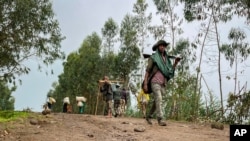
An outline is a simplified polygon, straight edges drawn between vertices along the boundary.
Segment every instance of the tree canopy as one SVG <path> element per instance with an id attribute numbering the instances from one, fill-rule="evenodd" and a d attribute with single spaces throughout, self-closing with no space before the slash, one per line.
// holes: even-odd
<path id="1" fill-rule="evenodd" d="M 11 95 L 12 92 L 16 90 L 16 87 L 9 88 L 6 82 L 4 81 L 0 81 L 0 111 L 3 110 L 14 110 L 14 108 L 15 98 L 12 96 Z"/>
<path id="2" fill-rule="evenodd" d="M 3 80 L 4 79 L 10 82 L 15 79 L 16 75 L 28 74 L 31 69 L 23 64 L 24 61 L 30 59 L 36 59 L 42 64 L 48 65 L 53 63 L 56 59 L 60 59 L 64 58 L 64 53 L 60 49 L 61 45 L 60 44 L 64 38 L 61 34 L 58 21 L 55 19 L 51 1 L 49 0 L 11 0 L 5 1 L 0 1 L 0 66 L 0 79 Z"/>

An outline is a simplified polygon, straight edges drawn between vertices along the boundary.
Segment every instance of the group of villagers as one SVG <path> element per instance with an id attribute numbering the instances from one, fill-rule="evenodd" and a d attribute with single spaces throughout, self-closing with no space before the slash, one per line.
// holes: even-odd
<path id="1" fill-rule="evenodd" d="M 148 124 L 152 125 L 154 117 L 156 117 L 159 126 L 167 126 L 166 122 L 164 121 L 163 106 L 163 102 L 162 97 L 166 94 L 166 90 L 169 80 L 173 78 L 175 74 L 175 68 L 182 58 L 174 56 L 169 55 L 167 51 L 169 48 L 169 43 L 164 40 L 160 40 L 152 46 L 152 50 L 155 52 L 151 55 L 148 55 L 148 61 L 144 78 L 142 86 L 138 96 L 137 95 L 138 107 L 142 110 L 143 116 L 146 120 Z M 120 115 L 125 112 L 125 106 L 126 108 L 128 94 L 125 88 L 121 90 L 119 85 L 116 85 L 115 91 L 113 90 L 110 82 L 108 76 L 104 76 L 103 80 L 98 82 L 101 84 L 100 90 L 103 96 L 103 99 L 106 103 L 104 114 L 108 117 L 112 117 L 113 113 L 113 108 L 114 110 L 114 116 L 116 117 Z M 146 107 L 149 100 L 149 92 L 153 97 L 153 102 L 148 113 L 146 113 Z M 84 104 L 85 100 L 81 100 L 77 99 L 77 104 L 79 107 L 79 113 L 83 113 L 83 109 L 81 108 Z M 52 105 L 54 100 L 48 100 L 52 102 L 48 102 L 48 106 L 50 109 Z M 113 107 L 113 101 L 114 103 L 114 108 Z"/>
<path id="2" fill-rule="evenodd" d="M 78 112 L 79 114 L 83 114 L 84 112 L 85 107 L 86 103 L 86 99 L 87 100 L 85 97 L 81 96 L 76 96 L 76 104 L 78 108 Z M 72 105 L 71 105 L 69 97 L 65 97 L 63 100 L 63 113 L 72 113 Z M 49 95 L 47 99 L 46 107 L 45 105 L 44 108 L 45 110 L 49 110 L 52 111 L 53 107 L 53 106 L 56 102 L 56 101 L 53 97 Z"/>
<path id="3" fill-rule="evenodd" d="M 122 87 L 118 84 L 113 85 L 109 79 L 108 76 L 104 76 L 104 78 L 100 81 L 100 92 L 102 93 L 103 99 L 105 102 L 104 115 L 108 117 L 112 117 L 112 116 L 116 117 L 125 115 L 129 93 L 128 91 L 124 86 Z M 141 109 L 144 119 L 146 115 L 146 107 L 149 100 L 149 95 L 143 92 L 145 91 L 141 90 L 137 96 L 138 108 Z"/>

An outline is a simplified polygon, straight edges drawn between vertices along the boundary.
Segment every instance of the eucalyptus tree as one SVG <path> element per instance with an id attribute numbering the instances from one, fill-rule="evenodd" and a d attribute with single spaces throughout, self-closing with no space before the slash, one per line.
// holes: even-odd
<path id="1" fill-rule="evenodd" d="M 246 23 L 249 24 L 250 24 L 250 13 L 249 15 L 250 7 L 250 1 L 248 0 L 229 0 L 227 1 L 222 1 L 222 3 L 225 8 L 224 10 L 230 15 L 235 15 L 237 16 L 246 18 Z"/>
<path id="2" fill-rule="evenodd" d="M 121 24 L 120 36 L 121 44 L 120 53 L 119 51 L 117 60 L 118 59 L 117 63 L 119 63 L 118 68 L 118 72 L 120 72 L 120 75 L 123 80 L 127 83 L 128 83 L 129 77 L 129 75 L 132 71 L 137 69 L 138 67 L 140 55 L 140 51 L 137 44 L 138 40 L 137 38 L 136 23 L 136 19 L 132 16 L 128 14 L 124 17 L 124 18 Z"/>
<path id="3" fill-rule="evenodd" d="M 98 93 L 98 80 L 102 77 L 102 73 L 100 68 L 101 58 L 100 54 L 101 44 L 101 39 L 98 34 L 95 32 L 85 38 L 81 46 L 78 50 L 78 51 L 72 53 L 67 57 L 67 61 L 63 63 L 64 70 L 63 72 L 59 77 L 59 84 L 58 89 L 54 89 L 56 90 L 55 94 L 62 95 L 64 96 L 57 96 L 61 98 L 68 96 L 68 98 L 69 96 L 72 103 L 76 103 L 76 96 L 82 96 L 86 97 L 88 101 L 88 105 L 86 110 L 85 111 L 90 114 L 94 114 L 95 106 L 97 101 Z M 98 105 L 101 107 L 104 105 Z M 76 107 L 73 108 L 76 109 Z"/>
<path id="4" fill-rule="evenodd" d="M 79 70 L 78 69 L 80 65 L 80 61 L 79 54 L 76 52 L 71 52 L 67 57 L 66 62 L 63 63 L 63 73 L 58 76 L 58 85 L 55 89 L 52 83 L 52 89 L 49 90 L 47 94 L 48 96 L 49 94 L 51 95 L 57 100 L 57 104 L 55 105 L 53 109 L 58 112 L 61 112 L 62 110 L 62 102 L 63 98 L 67 96 L 69 97 L 71 102 L 74 103 L 71 100 L 75 99 L 75 95 L 76 96 L 78 92 L 76 91 L 78 90 L 77 88 L 79 84 L 80 78 L 79 73 L 78 75 Z"/>
<path id="5" fill-rule="evenodd" d="M 228 5 L 226 1 L 222 1 L 208 0 L 204 1 L 196 0 L 184 0 L 185 4 L 184 11 L 185 15 L 185 19 L 191 22 L 192 21 L 196 20 L 197 21 L 201 21 L 201 29 L 197 37 L 198 37 L 195 42 L 195 45 L 199 45 L 201 46 L 201 50 L 199 64 L 196 70 L 197 72 L 197 77 L 196 88 L 194 92 L 197 93 L 199 79 L 201 79 L 201 75 L 199 74 L 205 73 L 201 71 L 201 67 L 203 58 L 205 59 L 209 59 L 208 63 L 211 67 L 212 66 L 216 63 L 217 63 L 217 67 L 219 80 L 219 87 L 221 103 L 221 117 L 225 116 L 224 115 L 223 96 L 222 85 L 221 54 L 220 50 L 221 42 L 221 37 L 220 39 L 221 34 L 219 31 L 219 25 L 220 23 L 224 23 L 230 21 L 234 15 L 229 11 L 233 11 L 232 6 Z M 215 57 L 214 52 L 218 53 L 217 57 L 216 55 Z M 200 95 L 200 91 L 198 91 L 198 96 Z M 213 46 L 218 48 L 211 48 L 211 46 L 213 47 Z"/>
<path id="6" fill-rule="evenodd" d="M 250 46 L 248 42 L 247 41 L 247 36 L 243 29 L 237 28 L 232 28 L 228 36 L 229 41 L 233 42 L 230 44 L 225 44 L 220 48 L 221 52 L 225 55 L 226 58 L 230 63 L 231 68 L 234 64 L 235 65 L 234 69 L 234 89 L 233 94 L 235 95 L 240 93 L 235 92 L 237 91 L 238 71 L 238 64 L 243 62 L 246 61 L 246 60 L 250 54 Z M 238 91 L 240 92 L 240 88 Z"/>
<path id="7" fill-rule="evenodd" d="M 163 99 L 166 100 L 167 105 L 165 109 L 165 113 L 169 114 L 170 118 L 180 119 L 187 115 L 191 113 L 192 109 L 190 107 L 194 107 L 194 103 L 192 100 L 193 93 L 192 91 L 194 88 L 195 77 L 191 74 L 190 70 L 190 66 L 196 61 L 196 54 L 195 49 L 192 45 L 191 47 L 188 39 L 180 39 L 176 44 L 175 49 L 172 54 L 177 54 L 181 56 L 182 58 L 178 65 L 176 67 L 176 75 L 174 79 L 168 83 L 167 92 L 169 96 Z M 189 108 L 183 108 L 187 106 L 189 104 Z"/>
<path id="8" fill-rule="evenodd" d="M 118 34 L 119 30 L 119 27 L 115 21 L 111 18 L 110 18 L 105 22 L 104 26 L 101 31 L 102 31 L 103 45 L 103 54 L 104 56 L 112 52 L 114 52 L 114 45 L 117 41 L 117 39 L 115 38 Z"/>
<path id="9" fill-rule="evenodd" d="M 179 4 L 179 2 L 175 0 L 154 0 L 155 5 L 157 9 L 157 10 L 156 14 L 159 15 L 162 23 L 161 25 L 158 25 L 150 27 L 150 29 L 156 40 L 160 39 L 169 38 L 170 38 L 171 42 L 171 50 L 174 50 L 175 44 L 177 42 L 176 40 L 178 39 L 178 35 L 182 34 L 183 32 L 182 28 L 180 27 L 183 22 L 183 18 L 178 16 L 178 15 L 175 11 L 175 10 Z"/>
<path id="10" fill-rule="evenodd" d="M 0 80 L 0 111 L 3 110 L 14 110 L 14 108 L 15 98 L 12 96 L 11 95 L 12 92 L 16 90 L 16 87 L 15 86 L 10 88 L 9 87 L 7 84 L 7 82 Z"/>
<path id="11" fill-rule="evenodd" d="M 148 6 L 148 5 L 146 2 L 146 0 L 137 0 L 133 7 L 133 11 L 136 22 L 136 27 L 138 43 L 138 46 L 140 50 L 140 64 L 139 73 L 140 77 L 139 82 L 139 88 L 141 85 L 141 83 L 143 79 L 144 75 L 143 71 L 144 71 L 146 65 L 144 60 L 143 55 L 145 47 L 148 47 L 147 40 L 149 37 L 149 31 L 148 29 L 150 25 L 152 17 L 152 13 L 146 14 Z"/>
<path id="12" fill-rule="evenodd" d="M 178 120 L 190 119 L 191 114 L 193 110 L 194 104 L 194 100 L 192 97 L 193 91 L 195 86 L 195 82 L 196 78 L 190 72 L 190 66 L 196 61 L 195 48 L 191 46 L 190 45 L 189 41 L 186 39 L 180 39 L 176 44 L 175 50 L 174 50 L 173 54 L 179 54 L 182 58 L 179 64 L 176 68 L 176 73 L 178 73 L 175 77 L 175 78 L 173 82 L 172 80 L 168 82 L 167 93 L 167 97 L 163 97 L 166 102 L 165 112 L 168 117 L 171 118 Z"/>
<path id="13" fill-rule="evenodd" d="M 102 29 L 103 46 L 102 51 L 102 56 L 103 60 L 101 66 L 102 64 L 101 68 L 103 69 L 103 75 L 111 76 L 112 72 L 112 71 L 116 70 L 113 68 L 115 68 L 114 63 L 113 63 L 115 59 L 115 54 L 114 50 L 115 44 L 118 40 L 117 38 L 119 30 L 119 27 L 115 21 L 111 18 L 109 18 L 105 23 L 103 28 Z"/>
<path id="14" fill-rule="evenodd" d="M 23 64 L 25 60 L 37 58 L 39 63 L 37 68 L 41 69 L 41 64 L 49 65 L 53 63 L 57 59 L 64 59 L 64 53 L 59 49 L 61 48 L 60 43 L 65 38 L 61 35 L 58 21 L 55 19 L 53 10 L 52 9 L 52 4 L 50 0 L 16 0 L 4 1 L 0 1 L 0 39 L 0 80 L 4 79 L 12 82 L 17 75 L 28 74 L 31 69 Z"/>
<path id="15" fill-rule="evenodd" d="M 223 11 L 226 13 L 228 13 L 228 17 L 230 14 L 230 17 L 225 18 L 225 20 L 231 20 L 231 18 L 229 18 L 233 15 L 236 15 L 242 17 L 246 17 L 248 24 L 250 20 L 250 13 L 249 15 L 250 5 L 250 1 L 248 0 L 218 0 L 212 2 L 219 3 L 223 7 Z M 210 8 L 212 8 L 211 0 L 179 0 L 184 3 L 184 11 L 185 19 L 189 21 L 192 21 L 196 19 L 200 19 L 203 17 L 200 15 L 197 16 L 197 14 L 193 12 L 198 10 L 197 9 L 194 5 L 196 5 L 199 3 L 206 3 L 204 4 L 210 3 Z M 203 5 L 200 5 L 198 11 L 200 11 L 201 13 Z M 223 15 L 222 18 L 224 17 Z"/>
<path id="16" fill-rule="evenodd" d="M 210 60 L 207 64 L 215 63 L 217 58 L 218 67 L 219 85 L 219 86 L 221 101 L 221 116 L 222 118 L 224 113 L 223 102 L 222 84 L 221 71 L 221 54 L 219 49 L 220 45 L 220 41 L 218 29 L 218 22 L 221 21 L 226 20 L 231 17 L 225 18 L 227 16 L 220 12 L 220 2 L 217 2 L 217 3 L 213 0 L 210 1 L 202 2 L 197 2 L 196 4 L 192 5 L 193 9 L 193 13 L 195 18 L 195 20 L 201 21 L 201 28 L 199 32 L 195 44 L 201 46 L 199 64 L 197 68 L 196 67 L 197 74 L 196 78 L 197 77 L 195 90 L 194 93 L 197 94 L 195 100 L 196 98 L 196 107 L 198 111 L 199 107 L 199 103 L 198 103 L 200 96 L 201 98 L 201 93 L 200 88 L 198 91 L 198 87 L 202 88 L 202 86 L 198 84 L 202 77 L 201 65 L 202 65 L 203 58 L 209 58 Z M 217 47 L 218 51 L 218 56 L 214 58 L 214 54 L 210 52 L 214 52 L 214 49 L 209 48 L 210 46 L 214 46 L 214 43 Z M 197 117 L 197 112 L 196 115 Z"/>
<path id="17" fill-rule="evenodd" d="M 129 83 L 130 77 L 131 76 L 133 75 L 132 72 L 138 69 L 139 62 L 140 56 L 140 52 L 139 48 L 137 44 L 138 43 L 136 27 L 136 19 L 132 16 L 128 14 L 127 14 L 122 21 L 121 25 L 120 36 L 121 45 L 120 48 L 120 52 L 119 52 L 115 62 L 117 67 L 116 70 L 117 75 L 124 81 L 124 86 L 127 87 Z"/>

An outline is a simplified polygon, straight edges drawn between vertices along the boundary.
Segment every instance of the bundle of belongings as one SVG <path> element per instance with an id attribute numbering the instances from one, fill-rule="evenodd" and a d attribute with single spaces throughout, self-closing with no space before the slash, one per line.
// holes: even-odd
<path id="1" fill-rule="evenodd" d="M 63 103 L 70 104 L 70 102 L 69 97 L 65 97 L 63 100 Z"/>
<path id="2" fill-rule="evenodd" d="M 76 96 L 77 106 L 79 107 L 83 106 L 83 102 L 86 102 L 87 99 L 85 97 L 81 96 Z"/>

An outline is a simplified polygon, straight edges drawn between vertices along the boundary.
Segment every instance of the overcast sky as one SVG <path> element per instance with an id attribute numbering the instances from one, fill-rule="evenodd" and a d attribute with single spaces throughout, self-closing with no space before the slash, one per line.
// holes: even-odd
<path id="1" fill-rule="evenodd" d="M 53 0 L 53 8 L 57 18 L 59 22 L 62 33 L 66 38 L 62 43 L 62 49 L 67 55 L 72 52 L 77 50 L 81 45 L 84 39 L 93 32 L 97 32 L 101 36 L 101 29 L 109 17 L 113 18 L 119 25 L 124 17 L 128 13 L 132 13 L 133 4 L 137 1 L 135 0 L 70 0 Z M 44 104 L 46 100 L 46 96 L 48 92 L 52 87 L 52 83 L 58 81 L 58 76 L 62 73 L 63 69 L 62 65 L 62 61 L 56 61 L 56 63 L 46 68 L 47 70 L 54 69 L 54 75 L 48 74 L 47 76 L 44 71 L 40 73 L 37 69 L 37 64 L 36 60 L 30 60 L 25 63 L 31 68 L 31 72 L 27 75 L 20 77 L 22 80 L 22 85 L 18 86 L 18 89 L 12 94 L 16 98 L 15 107 L 16 110 L 22 110 L 25 108 L 30 108 L 34 111 L 42 111 L 42 104 Z M 206 74 L 204 77 L 210 78 L 208 82 L 215 91 L 219 89 L 217 82 L 217 74 Z M 183 25 L 185 31 L 185 35 L 193 40 L 194 36 L 192 33 L 198 33 L 194 30 L 198 30 L 196 26 L 191 24 L 187 26 Z M 242 83 L 250 79 L 248 74 L 250 74 L 249 67 L 248 70 L 239 78 L 242 79 Z M 149 9 L 154 15 L 155 7 L 150 0 Z M 223 82 L 225 90 L 226 85 L 231 85 L 233 81 L 227 82 Z M 62 102 L 62 100 L 57 100 L 57 102 Z M 248 60 L 247 64 L 250 65 L 249 60 Z M 157 22 L 154 19 L 153 23 Z M 222 26 L 227 27 L 227 24 Z"/>

